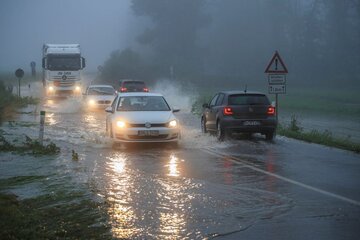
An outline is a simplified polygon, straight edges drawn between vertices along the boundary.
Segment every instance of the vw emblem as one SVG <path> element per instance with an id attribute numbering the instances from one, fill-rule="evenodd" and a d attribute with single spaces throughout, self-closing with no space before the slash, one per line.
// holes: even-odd
<path id="1" fill-rule="evenodd" d="M 66 80 L 67 78 L 66 74 L 65 76 L 64 74 L 62 77 L 62 80 Z"/>
<path id="2" fill-rule="evenodd" d="M 146 128 L 150 128 L 151 127 L 151 123 L 147 122 L 146 121 L 145 126 Z"/>

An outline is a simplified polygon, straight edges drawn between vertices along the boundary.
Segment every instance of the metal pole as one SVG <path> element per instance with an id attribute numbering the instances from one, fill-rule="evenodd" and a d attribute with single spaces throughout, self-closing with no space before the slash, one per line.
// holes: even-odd
<path id="1" fill-rule="evenodd" d="M 39 138 L 39 142 L 42 146 L 43 144 L 44 128 L 45 118 L 45 111 L 41 111 L 40 114 L 40 125 Z"/>
<path id="2" fill-rule="evenodd" d="M 20 97 L 21 96 L 20 91 L 20 79 L 22 78 L 18 78 L 18 96 Z"/>
<path id="3" fill-rule="evenodd" d="M 278 105 L 278 93 L 275 94 L 276 98 L 276 101 L 275 99 L 276 103 L 276 107 L 275 105 L 276 112 L 275 110 L 276 114 L 276 122 L 278 122 L 278 112 L 279 114 Z"/>

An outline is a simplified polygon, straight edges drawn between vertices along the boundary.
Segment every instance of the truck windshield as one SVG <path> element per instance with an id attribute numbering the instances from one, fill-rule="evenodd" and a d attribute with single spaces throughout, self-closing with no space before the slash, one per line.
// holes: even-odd
<path id="1" fill-rule="evenodd" d="M 50 70 L 77 70 L 81 69 L 81 64 L 80 57 L 79 55 L 67 56 L 62 56 L 56 55 L 54 56 L 49 56 L 48 59 L 47 64 L 47 68 Z"/>

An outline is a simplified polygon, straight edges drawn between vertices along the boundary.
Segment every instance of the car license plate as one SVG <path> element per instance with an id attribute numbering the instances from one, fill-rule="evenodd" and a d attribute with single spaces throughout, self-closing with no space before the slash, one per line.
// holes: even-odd
<path id="1" fill-rule="evenodd" d="M 256 126 L 261 125 L 261 122 L 257 121 L 244 121 L 243 124 L 245 126 Z"/>
<path id="2" fill-rule="evenodd" d="M 159 131 L 157 130 L 139 130 L 138 132 L 138 136 L 157 136 L 159 135 Z"/>

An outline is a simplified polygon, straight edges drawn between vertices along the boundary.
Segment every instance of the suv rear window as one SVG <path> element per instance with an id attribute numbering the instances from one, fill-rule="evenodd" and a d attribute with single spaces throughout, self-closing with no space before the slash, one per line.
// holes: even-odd
<path id="1" fill-rule="evenodd" d="M 145 87 L 145 83 L 140 81 L 132 81 L 130 82 L 124 82 L 122 83 L 122 87 L 134 87 L 141 88 Z"/>
<path id="2" fill-rule="evenodd" d="M 259 94 L 238 94 L 234 95 L 230 95 L 228 99 L 228 104 L 231 105 L 269 105 L 270 103 L 268 99 L 265 95 Z"/>

